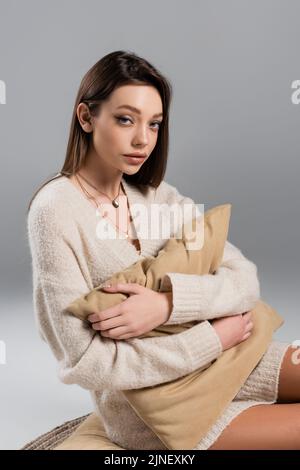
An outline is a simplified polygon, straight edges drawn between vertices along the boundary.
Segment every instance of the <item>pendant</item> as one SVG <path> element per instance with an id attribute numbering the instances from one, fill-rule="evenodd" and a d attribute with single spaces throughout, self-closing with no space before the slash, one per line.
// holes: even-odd
<path id="1" fill-rule="evenodd" d="M 113 199 L 112 203 L 115 208 L 118 208 L 119 206 L 119 205 L 118 201 L 114 200 Z"/>

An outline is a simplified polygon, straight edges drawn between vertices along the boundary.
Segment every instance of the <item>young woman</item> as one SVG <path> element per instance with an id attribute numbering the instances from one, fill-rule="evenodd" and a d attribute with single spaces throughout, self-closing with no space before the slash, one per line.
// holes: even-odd
<path id="1" fill-rule="evenodd" d="M 126 268 L 142 257 L 155 256 L 165 243 L 167 236 L 150 236 L 149 232 L 158 222 L 148 218 L 152 205 L 195 204 L 193 200 L 180 194 L 176 188 L 163 180 L 166 169 L 169 139 L 168 123 L 172 87 L 168 80 L 151 64 L 134 53 L 115 51 L 102 58 L 83 77 L 75 102 L 65 162 L 60 172 L 41 186 L 35 193 L 29 205 L 28 232 L 33 268 L 34 304 L 41 336 L 49 345 L 58 362 L 59 379 L 66 384 L 76 384 L 90 391 L 96 411 L 102 418 L 108 437 L 125 449 L 165 449 L 164 445 L 133 411 L 122 395 L 121 390 L 151 386 L 179 378 L 216 359 L 225 350 L 247 339 L 252 332 L 251 311 L 260 295 L 256 266 L 238 249 L 227 240 L 221 267 L 214 276 L 199 276 L 169 272 L 166 277 L 170 284 L 170 292 L 158 292 L 133 284 L 118 285 L 116 289 L 130 295 L 120 305 L 102 312 L 95 312 L 90 327 L 64 310 L 72 301 L 106 280 L 115 272 Z M 273 341 L 234 399 L 194 449 L 300 449 L 300 372 L 295 349 L 287 343 Z M 200 320 L 195 326 L 179 334 L 143 339 L 135 337 L 164 323 L 183 323 L 191 320 Z M 143 214 L 142 222 L 138 225 L 132 214 L 137 206 Z M 148 233 L 141 234 L 148 224 Z"/>

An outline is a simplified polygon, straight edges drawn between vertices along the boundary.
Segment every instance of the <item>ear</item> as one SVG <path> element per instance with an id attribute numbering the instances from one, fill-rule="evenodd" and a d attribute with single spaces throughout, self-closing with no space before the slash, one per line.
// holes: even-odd
<path id="1" fill-rule="evenodd" d="M 90 112 L 87 105 L 86 104 L 81 102 L 78 106 L 76 111 L 79 122 L 82 128 L 85 132 L 89 133 L 93 131 L 92 120 L 92 116 L 91 118 Z"/>

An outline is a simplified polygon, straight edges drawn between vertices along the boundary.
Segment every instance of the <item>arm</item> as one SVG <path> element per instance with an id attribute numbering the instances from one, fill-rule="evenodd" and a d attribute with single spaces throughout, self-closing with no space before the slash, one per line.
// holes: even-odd
<path id="1" fill-rule="evenodd" d="M 160 287 L 160 291 L 172 291 L 172 310 L 168 319 L 164 325 L 177 324 L 197 320 L 207 320 L 226 316 L 237 315 L 253 309 L 260 296 L 260 287 L 258 278 L 256 265 L 245 257 L 241 251 L 230 242 L 226 240 L 222 261 L 220 267 L 214 275 L 210 274 L 201 275 L 177 273 L 166 273 L 163 279 Z M 170 204 L 175 202 L 181 205 L 188 203 L 196 204 L 191 198 L 180 195 L 176 188 L 172 187 Z"/>
<path id="2" fill-rule="evenodd" d="M 28 217 L 28 233 L 32 259 L 34 299 L 35 312 L 39 329 L 43 339 L 48 343 L 58 362 L 58 376 L 64 384 L 77 384 L 86 389 L 93 390 L 109 388 L 123 390 L 134 389 L 152 386 L 179 378 L 201 367 L 208 365 L 222 353 L 222 345 L 220 339 L 212 325 L 207 320 L 181 333 L 152 338 L 134 339 L 118 341 L 102 337 L 87 324 L 65 310 L 74 299 L 90 291 L 90 286 L 82 274 L 83 270 L 78 261 L 78 254 L 72 245 L 72 236 L 77 232 L 71 218 L 65 225 L 66 217 L 60 219 L 56 212 L 44 206 L 40 207 L 33 205 Z"/>

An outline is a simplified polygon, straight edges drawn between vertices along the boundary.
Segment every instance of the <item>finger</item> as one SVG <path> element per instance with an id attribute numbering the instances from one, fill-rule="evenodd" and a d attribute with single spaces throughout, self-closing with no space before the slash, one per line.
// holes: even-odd
<path id="1" fill-rule="evenodd" d="M 251 319 L 252 317 L 252 312 L 250 311 L 243 314 L 243 319 L 245 319 L 247 321 Z"/>
<path id="2" fill-rule="evenodd" d="M 252 313 L 252 311 L 249 311 L 245 312 L 242 314 L 244 318 L 246 318 L 251 317 Z"/>
<path id="3" fill-rule="evenodd" d="M 143 286 L 140 285 L 136 283 L 117 283 L 111 286 L 103 286 L 102 289 L 109 292 L 120 292 L 132 294 L 138 294 L 142 292 Z"/>
<path id="4" fill-rule="evenodd" d="M 90 314 L 87 318 L 88 321 L 92 323 L 96 322 L 100 320 L 99 313 L 92 313 L 94 314 Z"/>
<path id="5" fill-rule="evenodd" d="M 120 337 L 118 336 L 126 335 L 131 332 L 129 330 L 127 326 L 122 326 L 120 327 L 119 327 L 104 331 L 101 331 L 101 336 L 108 337 L 113 339 L 117 339 Z"/>
<path id="6" fill-rule="evenodd" d="M 246 333 L 243 337 L 242 340 L 242 341 L 248 338 L 251 334 L 251 332 Z"/>
<path id="7" fill-rule="evenodd" d="M 119 316 L 111 318 L 108 320 L 100 321 L 92 323 L 92 328 L 95 330 L 99 330 L 103 331 L 122 326 L 126 326 L 124 324 L 124 319 L 122 315 L 119 315 Z"/>
<path id="8" fill-rule="evenodd" d="M 245 333 L 246 333 L 252 330 L 253 326 L 253 322 L 251 321 L 249 321 L 246 325 L 245 329 Z"/>
<path id="9" fill-rule="evenodd" d="M 121 315 L 120 307 L 121 303 L 120 303 L 116 305 L 100 312 L 97 312 L 93 313 L 87 317 L 88 321 L 92 323 L 107 320 L 107 319 Z"/>

